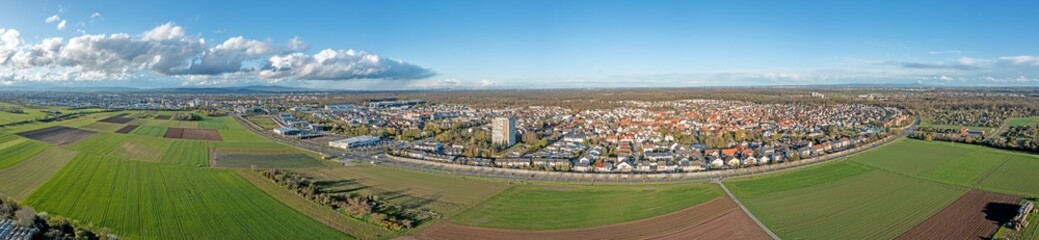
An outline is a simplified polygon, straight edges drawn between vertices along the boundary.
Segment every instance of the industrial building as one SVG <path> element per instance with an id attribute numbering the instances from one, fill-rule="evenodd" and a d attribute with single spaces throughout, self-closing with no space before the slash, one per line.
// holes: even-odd
<path id="1" fill-rule="evenodd" d="M 374 145 L 379 143 L 380 138 L 372 136 L 365 135 L 359 136 L 328 142 L 329 146 L 339 148 L 346 149 L 364 146 L 369 146 Z"/>

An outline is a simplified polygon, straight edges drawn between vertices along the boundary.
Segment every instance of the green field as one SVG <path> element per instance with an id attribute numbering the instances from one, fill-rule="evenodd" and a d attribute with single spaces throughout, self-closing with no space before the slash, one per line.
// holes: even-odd
<path id="1" fill-rule="evenodd" d="M 215 129 L 222 130 L 241 129 L 245 129 L 239 125 L 230 117 L 224 116 L 222 117 L 204 117 L 204 119 L 198 122 L 198 127 L 200 128 Z"/>
<path id="2" fill-rule="evenodd" d="M 123 160 L 91 154 L 81 154 L 41 188 L 27 198 L 27 203 L 38 210 L 58 214 L 111 229 L 123 238 L 160 239 L 341 239 L 347 236 L 291 209 L 250 184 L 232 171 L 193 168 Z"/>
<path id="3" fill-rule="evenodd" d="M 834 163 L 805 170 L 732 181 L 729 185 L 734 193 L 747 207 L 756 216 L 781 238 L 796 239 L 891 239 L 911 228 L 954 201 L 966 192 L 965 188 L 922 180 L 854 163 Z M 834 176 L 818 177 L 829 173 Z"/>
<path id="4" fill-rule="evenodd" d="M 1013 155 L 1006 159 L 1006 162 L 995 168 L 984 179 L 980 179 L 978 186 L 986 189 L 990 189 L 998 191 L 1006 191 L 1020 195 L 1029 195 L 1034 197 L 1039 196 L 1039 157 L 1032 155 Z"/>
<path id="5" fill-rule="evenodd" d="M 358 193 L 363 190 L 384 196 L 384 199 L 401 205 L 425 208 L 448 215 L 452 215 L 485 200 L 509 187 L 505 183 L 467 179 L 453 176 L 398 169 L 388 167 L 372 166 L 370 167 L 342 167 L 307 169 L 295 171 L 318 181 L 322 191 L 343 194 Z"/>
<path id="6" fill-rule="evenodd" d="M 853 156 L 848 160 L 889 171 L 934 181 L 1016 195 L 1039 196 L 1039 184 L 1032 184 L 1039 181 L 1039 174 L 1035 174 L 1035 169 L 1039 169 L 1039 156 L 1026 154 L 974 145 L 944 142 L 929 142 L 912 139 L 902 139 L 874 150 Z"/>
<path id="7" fill-rule="evenodd" d="M 110 123 L 102 122 L 96 122 L 83 126 L 82 127 L 82 128 L 96 131 L 101 132 L 114 132 L 120 129 L 126 125 Z"/>
<path id="8" fill-rule="evenodd" d="M 264 129 L 271 130 L 269 129 L 274 129 L 280 127 L 270 116 L 262 115 L 258 116 L 251 116 L 247 117 L 248 120 L 259 126 Z"/>
<path id="9" fill-rule="evenodd" d="M 134 120 L 131 124 L 139 125 L 144 126 L 149 126 L 167 128 L 199 128 L 199 121 L 190 121 L 168 120 L 160 120 L 152 118 L 143 118 Z"/>
<path id="10" fill-rule="evenodd" d="M 717 185 L 703 183 L 701 184 L 671 185 L 614 186 L 514 186 L 478 205 L 458 215 L 450 221 L 461 224 L 497 228 L 539 230 L 562 229 L 586 227 L 625 222 L 664 214 L 687 208 L 725 195 Z"/>
<path id="11" fill-rule="evenodd" d="M 124 140 L 129 137 L 128 135 L 102 132 L 78 141 L 70 146 L 73 149 L 89 153 L 93 153 L 101 155 L 106 155 L 111 152 L 120 147 Z"/>
<path id="12" fill-rule="evenodd" d="M 158 137 L 164 137 L 166 130 L 167 132 L 167 128 L 163 127 L 149 126 L 139 126 L 129 133 L 131 134 Z"/>
<path id="13" fill-rule="evenodd" d="M 272 142 L 211 142 L 214 148 L 214 152 L 219 153 L 231 153 L 254 154 L 282 154 L 299 153 L 301 150 L 285 145 Z"/>
<path id="14" fill-rule="evenodd" d="M 1008 119 L 1007 124 L 1009 126 L 1034 126 L 1039 125 L 1039 117 L 1026 117 L 1022 118 L 1014 118 Z"/>
<path id="15" fill-rule="evenodd" d="M 208 166 L 209 158 L 209 150 L 207 142 L 202 141 L 180 140 L 171 140 L 172 142 L 167 150 L 162 155 L 160 158 L 160 162 L 164 163 L 187 166 Z"/>
<path id="16" fill-rule="evenodd" d="M 0 169 L 2 169 L 14 165 L 39 153 L 48 147 L 48 145 L 39 142 L 28 140 L 14 140 L 0 145 L 8 145 L 8 146 L 0 148 Z M 17 144 L 8 144 L 13 142 L 17 142 Z"/>
<path id="17" fill-rule="evenodd" d="M 398 234 L 379 226 L 348 217 L 342 213 L 326 206 L 323 206 L 301 196 L 249 169 L 240 169 L 235 171 L 246 180 L 276 199 L 296 210 L 342 232 L 346 232 L 360 239 L 384 239 Z"/>
<path id="18" fill-rule="evenodd" d="M 170 147 L 172 141 L 168 139 L 142 136 L 136 136 L 132 135 L 129 136 L 109 153 L 109 156 L 125 159 L 149 161 L 154 162 L 158 162 L 163 153 Z"/>
<path id="19" fill-rule="evenodd" d="M 20 107 L 24 113 L 15 113 L 0 111 L 0 124 L 22 121 L 27 120 L 33 120 L 39 117 L 43 117 L 47 115 L 38 109 L 29 108 L 13 104 L 8 103 L 0 102 L 0 107 Z"/>
<path id="20" fill-rule="evenodd" d="M 325 163 L 306 154 L 300 153 L 264 153 L 260 154 L 240 153 L 226 154 L 218 153 L 213 157 L 215 158 L 213 167 L 230 168 L 305 168 L 326 166 Z"/>
<path id="21" fill-rule="evenodd" d="M 19 200 L 23 200 L 33 191 L 46 182 L 67 164 L 72 159 L 78 154 L 78 152 L 56 147 L 51 147 L 30 158 L 8 167 L 0 169 L 0 189 L 0 196 L 7 197 L 11 197 Z"/>
<path id="22" fill-rule="evenodd" d="M 218 130 L 220 134 L 223 141 L 236 142 L 269 142 L 269 140 L 261 136 L 255 134 L 247 130 L 241 129 L 237 129 L 235 130 Z"/>

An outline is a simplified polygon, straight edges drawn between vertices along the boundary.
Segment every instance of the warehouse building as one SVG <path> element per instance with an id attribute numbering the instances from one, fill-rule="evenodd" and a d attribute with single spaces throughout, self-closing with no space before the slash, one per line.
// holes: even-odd
<path id="1" fill-rule="evenodd" d="M 380 138 L 372 136 L 362 135 L 364 136 L 358 136 L 329 142 L 329 146 L 339 148 L 346 149 L 364 146 L 369 146 L 374 145 L 379 143 Z"/>

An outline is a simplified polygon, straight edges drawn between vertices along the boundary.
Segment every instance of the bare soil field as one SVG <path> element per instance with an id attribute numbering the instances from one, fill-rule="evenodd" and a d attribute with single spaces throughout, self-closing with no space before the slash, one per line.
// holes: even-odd
<path id="1" fill-rule="evenodd" d="M 136 119 L 132 118 L 124 117 L 128 115 L 127 113 L 123 113 L 118 115 L 117 115 L 100 120 L 98 121 L 100 122 L 115 123 L 120 124 L 124 124 L 134 120 Z"/>
<path id="2" fill-rule="evenodd" d="M 58 145 L 68 145 L 82 139 L 96 134 L 98 132 L 61 126 L 50 127 L 41 129 L 18 133 L 20 136 L 40 141 Z"/>
<path id="3" fill-rule="evenodd" d="M 169 128 L 164 135 L 165 138 L 186 139 L 199 140 L 218 141 L 222 141 L 222 138 L 217 130 L 213 129 L 197 129 L 175 128 Z"/>
<path id="4" fill-rule="evenodd" d="M 416 239 L 452 239 L 463 240 L 494 239 L 647 239 L 772 239 L 745 214 L 738 207 L 729 197 L 720 197 L 708 202 L 676 212 L 656 217 L 623 223 L 588 228 L 545 231 L 535 231 L 483 228 L 446 223 L 438 223 L 410 237 Z"/>
<path id="5" fill-rule="evenodd" d="M 132 131 L 138 127 L 140 127 L 137 125 L 128 125 L 116 131 L 115 132 L 115 133 L 126 134 L 130 133 Z"/>
<path id="6" fill-rule="evenodd" d="M 155 119 L 160 120 L 169 120 L 173 117 L 170 115 L 159 115 L 155 117 Z"/>
<path id="7" fill-rule="evenodd" d="M 957 200 L 923 222 L 901 235 L 897 239 L 987 239 L 998 230 L 999 224 L 1013 218 L 1017 210 L 1020 197 L 988 192 L 977 190 L 971 190 Z"/>

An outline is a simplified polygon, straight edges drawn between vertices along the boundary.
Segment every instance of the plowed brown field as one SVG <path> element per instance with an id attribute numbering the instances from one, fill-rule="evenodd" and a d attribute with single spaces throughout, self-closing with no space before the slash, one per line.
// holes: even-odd
<path id="1" fill-rule="evenodd" d="M 992 236 L 998 228 L 1000 223 L 1008 220 L 1016 214 L 1020 197 L 988 192 L 977 190 L 971 190 L 960 198 L 923 222 L 901 235 L 897 239 L 986 239 Z"/>
<path id="2" fill-rule="evenodd" d="M 510 239 L 564 239 L 568 240 L 579 239 L 772 239 L 761 229 L 730 199 L 726 197 L 720 197 L 708 202 L 676 212 L 656 217 L 628 222 L 596 227 L 564 230 L 536 231 L 484 228 L 445 223 L 438 223 L 410 237 L 416 239 L 438 239 L 471 240 L 495 239 L 499 240 Z"/>
<path id="3" fill-rule="evenodd" d="M 222 141 L 222 138 L 217 130 L 211 129 L 196 129 L 174 128 L 169 128 L 164 135 L 165 138 L 186 139 L 201 140 L 218 141 Z"/>
<path id="4" fill-rule="evenodd" d="M 127 125 L 116 131 L 114 132 L 116 133 L 127 134 L 129 133 L 138 127 L 140 127 L 137 125 Z"/>

